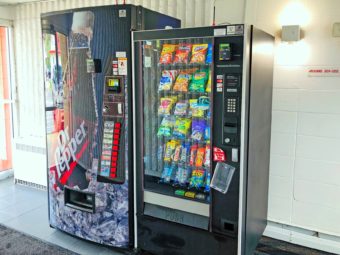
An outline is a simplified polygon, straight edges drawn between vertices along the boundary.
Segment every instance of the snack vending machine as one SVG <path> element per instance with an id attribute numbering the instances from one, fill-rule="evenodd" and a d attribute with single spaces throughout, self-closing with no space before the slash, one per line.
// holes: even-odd
<path id="1" fill-rule="evenodd" d="M 50 13 L 42 15 L 44 69 L 48 180 L 49 220 L 51 227 L 61 230 L 74 236 L 109 246 L 129 248 L 134 244 L 133 217 L 132 124 L 131 86 L 132 80 L 131 30 L 163 28 L 167 26 L 180 27 L 180 20 L 138 6 L 128 5 L 116 5 L 72 10 Z"/>
<path id="2" fill-rule="evenodd" d="M 225 26 L 133 32 L 136 59 L 134 92 L 135 112 L 135 159 L 137 231 L 137 241 L 140 249 L 155 254 L 193 254 L 197 255 L 216 254 L 252 254 L 266 226 L 267 212 L 272 90 L 273 68 L 273 52 L 274 38 L 266 33 L 251 26 L 241 25 L 230 25 Z"/>

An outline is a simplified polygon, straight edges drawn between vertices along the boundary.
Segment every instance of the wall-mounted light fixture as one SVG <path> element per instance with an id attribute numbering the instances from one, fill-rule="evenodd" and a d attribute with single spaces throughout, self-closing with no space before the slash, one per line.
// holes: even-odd
<path id="1" fill-rule="evenodd" d="M 333 37 L 340 37 L 340 23 L 336 22 L 338 23 L 335 23 L 333 24 L 333 28 L 332 33 Z"/>
<path id="2" fill-rule="evenodd" d="M 299 25 L 285 25 L 287 26 L 282 26 L 281 41 L 284 42 L 296 42 L 300 40 L 301 38 L 301 30 Z"/>

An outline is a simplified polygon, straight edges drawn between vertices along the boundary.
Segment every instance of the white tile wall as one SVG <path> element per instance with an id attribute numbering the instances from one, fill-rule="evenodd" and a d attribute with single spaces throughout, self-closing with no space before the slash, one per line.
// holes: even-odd
<path id="1" fill-rule="evenodd" d="M 268 220 L 285 223 L 287 222 L 291 222 L 292 198 L 284 198 L 280 196 L 276 196 L 272 195 L 269 197 L 268 204 Z"/>
<path id="2" fill-rule="evenodd" d="M 273 111 L 272 114 L 272 130 L 273 132 L 290 133 L 295 134 L 297 127 L 297 112 L 277 111 Z"/>
<path id="3" fill-rule="evenodd" d="M 298 101 L 298 108 L 300 112 L 305 112 L 324 113 L 328 113 L 340 114 L 340 90 L 308 90 L 299 90 Z M 338 85 L 340 88 L 340 81 Z M 340 79 L 338 77 L 338 82 Z"/>
<path id="4" fill-rule="evenodd" d="M 308 67 L 305 66 L 296 68 L 297 80 L 297 87 L 302 89 L 309 90 L 329 90 L 340 90 L 339 81 L 339 77 L 310 77 L 306 75 L 308 71 Z M 326 68 L 331 67 L 338 67 L 330 64 L 325 66 L 320 66 Z"/>
<path id="5" fill-rule="evenodd" d="M 309 113 L 305 113 L 301 112 L 303 113 L 299 113 L 299 123 L 297 129 L 297 133 L 303 135 L 317 136 L 328 137 L 333 137 L 340 138 L 340 115 L 334 114 L 325 114 Z"/>
<path id="6" fill-rule="evenodd" d="M 290 156 L 294 156 L 295 154 L 295 150 L 296 138 L 295 134 L 289 134 L 274 132 L 272 132 L 271 141 L 271 154 L 274 155 Z"/>
<path id="7" fill-rule="evenodd" d="M 271 181 L 269 187 L 269 191 L 271 195 L 278 197 L 286 198 L 290 198 L 292 196 L 293 192 L 293 183 L 290 177 L 283 177 L 275 175 L 271 175 L 270 178 Z"/>
<path id="8" fill-rule="evenodd" d="M 340 210 L 331 207 L 323 206 L 319 204 L 311 203 L 303 201 L 293 201 L 292 219 L 291 224 L 304 228 L 332 235 L 339 235 L 340 231 L 339 218 L 340 214 Z"/>
<path id="9" fill-rule="evenodd" d="M 299 75 L 298 70 L 298 66 L 275 66 L 274 69 L 274 75 L 273 84 L 274 88 L 289 89 L 299 88 L 298 76 Z"/>
<path id="10" fill-rule="evenodd" d="M 296 157 L 300 157 L 310 159 L 315 159 L 330 162 L 328 161 L 335 162 L 340 162 L 340 139 L 332 138 L 328 138 L 313 136 L 307 136 L 297 135 L 296 152 Z"/>
<path id="11" fill-rule="evenodd" d="M 333 185 L 340 186 L 340 163 L 324 161 L 307 159 L 297 157 L 295 161 L 295 180 L 304 180 L 316 183 Z"/>
<path id="12" fill-rule="evenodd" d="M 295 180 L 294 185 L 294 200 L 297 202 L 303 202 L 320 206 L 321 207 L 327 207 L 336 209 L 340 209 L 340 203 L 337 203 L 340 192 L 340 186 L 336 185 L 325 184 L 318 181 L 308 181 L 304 180 Z M 340 210 L 339 212 L 339 218 L 340 216 Z"/>
<path id="13" fill-rule="evenodd" d="M 336 38 L 331 36 L 333 22 L 339 22 L 340 1 L 334 0 L 304 0 L 298 1 L 303 4 L 309 19 L 302 27 L 303 37 L 298 43 L 288 44 L 280 43 L 281 15 L 286 6 L 296 1 L 292 0 L 279 1 L 263 0 L 250 0 L 249 7 L 247 13 L 248 21 L 276 35 L 276 56 L 274 70 L 273 112 L 270 175 L 270 187 L 268 217 L 272 221 L 334 235 L 340 236 L 340 205 L 339 201 L 340 187 L 340 77 L 309 77 L 307 70 L 311 67 L 340 67 L 340 37 Z"/>
<path id="14" fill-rule="evenodd" d="M 278 89 L 274 88 L 273 93 L 273 104 L 272 106 L 273 110 L 290 111 L 297 111 L 298 105 L 298 90 L 294 89 Z"/>
<path id="15" fill-rule="evenodd" d="M 291 177 L 293 173 L 294 167 L 294 160 L 295 160 L 293 156 L 285 156 L 279 155 L 272 153 L 270 160 L 270 172 L 271 176 L 286 177 Z"/>

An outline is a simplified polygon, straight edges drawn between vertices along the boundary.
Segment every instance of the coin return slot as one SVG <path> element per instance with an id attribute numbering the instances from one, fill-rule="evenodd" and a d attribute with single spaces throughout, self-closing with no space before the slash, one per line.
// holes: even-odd
<path id="1" fill-rule="evenodd" d="M 224 128 L 225 129 L 223 129 L 225 133 L 234 134 L 238 133 L 237 132 L 237 123 L 225 123 Z"/>
<path id="2" fill-rule="evenodd" d="M 237 232 L 237 224 L 234 222 L 229 221 L 225 219 L 221 219 L 221 223 L 222 231 L 228 233 L 232 235 L 235 235 Z"/>
<path id="3" fill-rule="evenodd" d="M 95 198 L 94 193 L 89 193 L 81 191 L 75 190 L 65 187 L 64 194 L 65 201 L 65 205 L 74 209 L 80 210 L 92 213 L 96 212 L 95 211 Z"/>

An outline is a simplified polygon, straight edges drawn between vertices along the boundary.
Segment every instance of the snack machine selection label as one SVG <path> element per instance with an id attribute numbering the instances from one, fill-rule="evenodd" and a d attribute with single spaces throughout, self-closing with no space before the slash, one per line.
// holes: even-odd
<path id="1" fill-rule="evenodd" d="M 105 121 L 104 123 L 103 138 L 102 151 L 101 162 L 101 166 L 100 175 L 107 177 L 109 177 L 110 173 L 111 155 L 112 144 L 113 138 L 114 124 L 116 124 L 112 121 Z"/>

